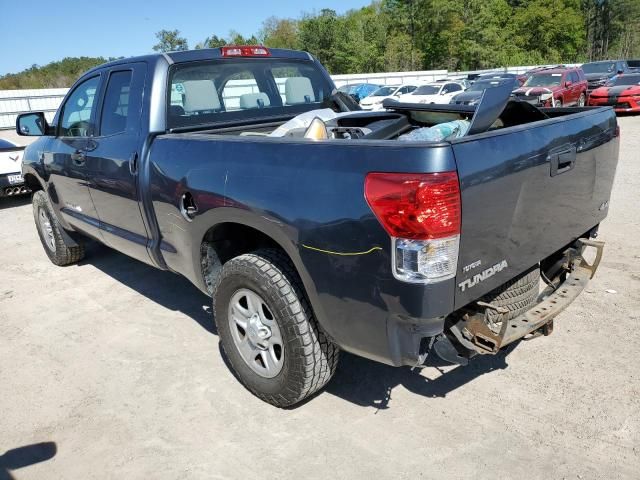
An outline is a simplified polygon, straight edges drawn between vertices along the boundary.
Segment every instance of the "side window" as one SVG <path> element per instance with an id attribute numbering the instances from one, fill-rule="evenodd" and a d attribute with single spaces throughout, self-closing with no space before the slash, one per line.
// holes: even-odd
<path id="1" fill-rule="evenodd" d="M 414 91 L 418 87 L 414 86 L 410 86 L 408 87 L 407 88 L 407 93 L 410 93 Z"/>
<path id="2" fill-rule="evenodd" d="M 62 112 L 62 119 L 59 132 L 59 136 L 76 137 L 83 137 L 93 135 L 94 125 L 91 124 L 92 119 L 95 108 L 94 100 L 99 83 L 99 76 L 95 76 L 85 81 L 76 87 L 64 105 Z"/>
<path id="3" fill-rule="evenodd" d="M 453 84 L 447 84 L 445 87 L 446 92 L 449 93 L 459 91 L 462 89 L 460 85 L 451 83 Z"/>
<path id="4" fill-rule="evenodd" d="M 129 113 L 129 100 L 132 74 L 131 70 L 114 72 L 110 74 L 104 97 L 100 125 L 100 135 L 105 136 L 112 135 L 126 131 L 128 125 Z"/>
<path id="5" fill-rule="evenodd" d="M 573 70 L 570 74 L 570 76 L 569 80 L 574 84 L 579 82 L 580 81 L 578 73 L 574 71 Z"/>

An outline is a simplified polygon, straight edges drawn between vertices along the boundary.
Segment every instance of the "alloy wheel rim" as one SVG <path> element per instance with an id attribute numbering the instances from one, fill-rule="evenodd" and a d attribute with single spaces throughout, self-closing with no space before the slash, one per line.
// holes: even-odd
<path id="1" fill-rule="evenodd" d="M 264 378 L 272 378 L 278 375 L 283 368 L 285 351 L 280 329 L 270 309 L 262 297 L 254 291 L 245 288 L 237 290 L 232 296 L 228 309 L 228 320 L 231 333 L 235 345 L 243 360 L 255 373 Z"/>
<path id="2" fill-rule="evenodd" d="M 43 209 L 40 209 L 39 214 L 39 221 L 44 238 L 46 246 L 53 252 L 55 252 L 55 239 L 52 226 L 50 221 L 47 215 Z"/>

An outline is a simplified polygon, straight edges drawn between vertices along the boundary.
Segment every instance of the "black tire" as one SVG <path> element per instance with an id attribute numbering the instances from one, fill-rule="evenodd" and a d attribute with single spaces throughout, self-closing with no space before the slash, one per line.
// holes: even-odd
<path id="1" fill-rule="evenodd" d="M 556 100 L 555 98 L 555 107 L 557 108 L 561 108 L 563 105 L 562 99 L 561 98 L 557 98 Z"/>
<path id="2" fill-rule="evenodd" d="M 33 194 L 32 201 L 34 218 L 39 236 L 44 249 L 51 262 L 58 266 L 63 266 L 75 263 L 82 259 L 85 254 L 85 250 L 84 245 L 80 244 L 70 245 L 66 243 L 62 233 L 62 229 L 52 208 L 47 195 L 44 191 L 37 191 Z M 41 214 L 47 219 L 51 230 L 50 233 L 45 231 L 45 227 L 41 221 Z"/>
<path id="3" fill-rule="evenodd" d="M 499 324 L 504 321 L 508 321 L 527 311 L 535 302 L 539 293 L 540 273 L 539 267 L 537 266 L 532 269 L 520 275 L 484 296 L 481 300 L 496 306 L 508 309 L 510 313 L 500 313 L 495 310 L 487 308 L 486 313 L 487 320 L 495 324 Z"/>
<path id="4" fill-rule="evenodd" d="M 225 263 L 213 287 L 213 308 L 217 329 L 224 352 L 235 375 L 248 390 L 260 399 L 277 407 L 289 407 L 312 395 L 325 386 L 335 373 L 340 350 L 325 334 L 318 325 L 303 289 L 301 281 L 289 259 L 280 250 L 264 249 L 236 257 Z M 274 378 L 264 378 L 252 370 L 243 359 L 232 337 L 228 316 L 229 305 L 234 294 L 241 289 L 249 289 L 259 294 L 264 300 L 274 316 L 281 333 L 284 349 L 284 359 L 281 371 Z"/>

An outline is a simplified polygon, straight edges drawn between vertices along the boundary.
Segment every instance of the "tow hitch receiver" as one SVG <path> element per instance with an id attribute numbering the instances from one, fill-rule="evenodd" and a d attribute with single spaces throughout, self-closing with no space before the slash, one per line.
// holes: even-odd
<path id="1" fill-rule="evenodd" d="M 550 335 L 553 330 L 553 319 L 572 302 L 582 291 L 595 273 L 602 257 L 604 242 L 587 239 L 579 239 L 580 247 L 569 249 L 566 253 L 562 272 L 538 297 L 538 302 L 531 307 L 528 311 L 508 321 L 503 321 L 499 334 L 492 331 L 485 321 L 484 315 L 479 313 L 465 313 L 457 323 L 451 327 L 452 333 L 462 344 L 482 354 L 495 354 L 503 347 L 526 337 L 533 338 L 542 335 Z M 593 263 L 589 264 L 582 255 L 584 247 L 595 247 L 596 255 Z M 490 304 L 486 308 L 493 308 Z"/>

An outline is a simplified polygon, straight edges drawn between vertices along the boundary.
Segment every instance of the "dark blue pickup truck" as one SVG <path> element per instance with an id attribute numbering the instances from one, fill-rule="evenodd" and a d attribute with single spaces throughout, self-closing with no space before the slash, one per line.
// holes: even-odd
<path id="1" fill-rule="evenodd" d="M 612 108 L 570 108 L 540 109 L 510 98 L 511 87 L 486 89 L 478 106 L 403 104 L 388 99 L 385 111 L 365 112 L 336 89 L 324 68 L 308 53 L 249 46 L 234 46 L 117 60 L 87 72 L 71 88 L 50 126 L 41 113 L 24 114 L 17 119 L 18 134 L 42 136 L 25 150 L 23 176 L 33 195 L 34 219 L 45 251 L 55 265 L 73 264 L 84 256 L 84 242 L 90 237 L 149 265 L 183 275 L 212 298 L 216 325 L 225 354 L 240 381 L 259 398 L 278 406 L 294 405 L 323 387 L 334 373 L 340 349 L 395 366 L 420 366 L 431 352 L 462 366 L 477 354 L 495 354 L 503 347 L 521 339 L 551 333 L 554 317 L 580 293 L 597 268 L 604 244 L 595 239 L 600 222 L 606 217 L 618 157 L 619 131 Z"/>

